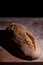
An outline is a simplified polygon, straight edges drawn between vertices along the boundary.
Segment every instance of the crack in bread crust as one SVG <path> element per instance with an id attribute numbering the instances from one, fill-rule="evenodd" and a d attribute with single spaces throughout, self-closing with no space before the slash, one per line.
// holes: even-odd
<path id="1" fill-rule="evenodd" d="M 34 50 L 35 48 L 35 40 L 31 35 L 26 32 L 26 33 L 31 40 L 34 46 Z"/>

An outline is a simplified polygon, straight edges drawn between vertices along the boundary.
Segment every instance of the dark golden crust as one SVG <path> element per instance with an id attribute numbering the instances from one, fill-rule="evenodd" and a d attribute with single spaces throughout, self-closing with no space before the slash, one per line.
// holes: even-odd
<path id="1" fill-rule="evenodd" d="M 25 28 L 23 28 L 22 26 L 18 25 L 15 24 L 15 25 L 10 25 L 9 29 L 12 30 L 13 34 L 17 37 L 18 35 L 22 37 L 26 43 L 27 44 L 32 48 L 34 47 L 35 50 L 35 43 L 34 43 L 34 38 L 30 34 L 28 34 L 28 32 L 26 32 Z M 28 43 L 28 41 L 26 40 L 26 36 L 28 36 L 29 39 L 31 40 L 32 43 L 30 44 L 30 43 Z M 24 32 L 23 30 L 25 30 Z M 25 32 L 27 33 L 25 34 Z M 27 35 L 25 36 L 25 35 Z M 25 35 L 24 34 L 25 34 Z"/>
<path id="2" fill-rule="evenodd" d="M 31 57 L 32 58 L 35 59 L 35 58 L 38 58 L 40 54 L 41 51 L 39 49 L 41 48 L 38 46 L 37 41 L 35 40 L 35 37 L 31 34 L 31 32 L 28 30 L 28 28 L 25 27 L 25 26 L 18 24 L 15 23 L 15 24 L 13 24 L 8 27 L 8 30 L 12 32 L 12 38 L 17 45 L 20 46 L 20 50 L 21 50 L 21 52 L 17 52 L 21 54 L 21 56 L 23 56 L 25 58 L 25 57 L 28 57 L 28 58 Z M 38 48 L 38 51 L 37 51 L 37 48 Z M 38 52 L 39 51 L 39 53 Z M 21 53 L 21 52 L 23 52 Z M 22 54 L 23 53 L 23 54 Z M 37 55 L 38 54 L 38 55 Z"/>

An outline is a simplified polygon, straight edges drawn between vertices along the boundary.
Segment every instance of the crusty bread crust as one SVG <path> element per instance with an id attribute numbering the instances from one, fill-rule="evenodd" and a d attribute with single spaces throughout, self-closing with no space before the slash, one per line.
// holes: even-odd
<path id="1" fill-rule="evenodd" d="M 8 30 L 12 32 L 13 33 L 12 38 L 15 42 L 17 44 L 21 46 L 20 48 L 21 50 L 25 55 L 25 56 L 30 56 L 32 59 L 39 58 L 41 54 L 41 50 L 35 37 L 30 31 L 29 29 L 22 25 L 17 23 L 15 23 L 11 24 L 8 28 Z M 19 52 L 18 51 L 18 53 L 19 53 Z M 21 55 L 22 55 L 22 54 L 21 53 Z M 28 57 L 28 58 L 29 58 L 30 57 Z"/>

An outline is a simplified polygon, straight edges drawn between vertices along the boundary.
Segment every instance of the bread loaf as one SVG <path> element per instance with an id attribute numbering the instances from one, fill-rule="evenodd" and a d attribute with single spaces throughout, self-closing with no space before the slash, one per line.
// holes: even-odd
<path id="1" fill-rule="evenodd" d="M 10 32 L 11 30 L 12 36 L 12 38 L 15 43 L 14 44 L 12 42 L 12 45 L 16 46 L 15 45 L 16 43 L 17 46 L 17 51 L 16 52 L 22 57 L 26 59 L 33 59 L 31 60 L 39 58 L 41 55 L 41 49 L 35 37 L 31 32 L 29 29 L 22 25 L 17 23 L 14 23 L 12 24 L 8 27 L 7 28 Z M 14 48 L 13 50 L 15 50 Z M 18 50 L 18 48 L 19 48 L 19 49 Z M 19 50 L 20 50 L 20 51 L 19 52 Z"/>

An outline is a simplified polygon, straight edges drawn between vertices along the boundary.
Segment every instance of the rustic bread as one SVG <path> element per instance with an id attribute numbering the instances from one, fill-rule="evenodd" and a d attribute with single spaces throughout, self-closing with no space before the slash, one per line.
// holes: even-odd
<path id="1" fill-rule="evenodd" d="M 14 23 L 10 25 L 7 29 L 12 32 L 12 38 L 14 42 L 15 42 L 14 44 L 15 45 L 15 43 L 17 44 L 19 48 L 21 51 L 20 53 L 18 49 L 17 53 L 18 53 L 22 54 L 20 55 L 27 59 L 31 58 L 32 59 L 36 59 L 40 57 L 41 55 L 41 48 L 40 48 L 38 43 L 36 39 L 32 33 L 31 33 L 29 29 L 22 25 L 17 23 Z M 15 50 L 14 48 L 13 50 Z M 22 52 L 23 53 L 21 53 L 21 52 Z"/>

